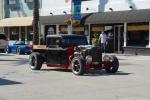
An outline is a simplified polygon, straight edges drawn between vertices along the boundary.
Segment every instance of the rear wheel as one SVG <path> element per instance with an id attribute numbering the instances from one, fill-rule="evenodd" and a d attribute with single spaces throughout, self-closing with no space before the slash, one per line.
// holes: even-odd
<path id="1" fill-rule="evenodd" d="M 78 57 L 74 57 L 72 60 L 72 72 L 76 75 L 83 75 L 84 74 L 86 70 L 85 71 L 85 67 L 84 64 L 85 66 L 83 59 L 82 59 Z"/>
<path id="2" fill-rule="evenodd" d="M 105 62 L 105 71 L 108 73 L 114 73 L 118 71 L 119 66 L 119 62 L 117 57 L 113 55 L 108 56 L 110 55 L 105 55 L 103 58 L 103 59 Z"/>
<path id="3" fill-rule="evenodd" d="M 0 52 L 5 53 L 5 49 L 1 49 L 3 50 Z"/>
<path id="4" fill-rule="evenodd" d="M 5 48 L 5 53 L 7 53 L 7 54 L 11 52 L 10 48 L 8 47 Z"/>
<path id="5" fill-rule="evenodd" d="M 33 52 L 35 53 L 31 53 L 29 59 L 29 64 L 31 69 L 34 70 L 40 70 L 42 66 L 43 62 L 43 59 L 41 55 L 39 54 L 41 53 Z"/>
<path id="6" fill-rule="evenodd" d="M 17 48 L 16 52 L 19 56 L 21 53 L 21 49 L 19 48 Z"/>

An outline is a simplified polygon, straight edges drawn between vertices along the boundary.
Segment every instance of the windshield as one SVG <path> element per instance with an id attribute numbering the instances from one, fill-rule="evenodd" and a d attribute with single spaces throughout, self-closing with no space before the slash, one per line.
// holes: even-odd
<path id="1" fill-rule="evenodd" d="M 87 45 L 88 44 L 87 41 L 86 37 L 82 36 L 76 36 L 74 37 L 63 37 L 62 42 L 62 47 L 67 47 L 81 45 Z"/>
<path id="2" fill-rule="evenodd" d="M 51 38 L 48 38 L 46 42 L 47 46 L 49 47 L 56 46 L 60 46 L 60 38 L 58 37 L 53 38 L 55 37 Z"/>
<path id="3" fill-rule="evenodd" d="M 18 45 L 24 45 L 26 44 L 22 41 L 16 41 L 15 44 Z"/>

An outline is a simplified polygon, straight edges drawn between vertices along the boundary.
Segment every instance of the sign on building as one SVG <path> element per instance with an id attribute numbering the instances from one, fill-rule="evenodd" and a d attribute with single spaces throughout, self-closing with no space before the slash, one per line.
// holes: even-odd
<path id="1" fill-rule="evenodd" d="M 72 19 L 75 20 L 80 20 L 81 18 L 81 0 L 72 0 Z"/>

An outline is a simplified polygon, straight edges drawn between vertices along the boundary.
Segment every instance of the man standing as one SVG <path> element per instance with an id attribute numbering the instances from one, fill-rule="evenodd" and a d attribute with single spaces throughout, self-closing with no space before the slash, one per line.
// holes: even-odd
<path id="1" fill-rule="evenodd" d="M 102 31 L 99 37 L 99 41 L 101 45 L 101 49 L 103 53 L 104 52 L 105 54 L 106 50 L 106 45 L 107 37 L 105 32 L 103 31 Z"/>

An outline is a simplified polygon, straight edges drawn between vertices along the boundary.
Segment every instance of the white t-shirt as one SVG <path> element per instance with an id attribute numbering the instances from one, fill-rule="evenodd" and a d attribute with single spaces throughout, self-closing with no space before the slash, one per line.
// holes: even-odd
<path id="1" fill-rule="evenodd" d="M 105 33 L 101 33 L 99 38 L 101 41 L 101 43 L 106 43 L 107 37 Z"/>

